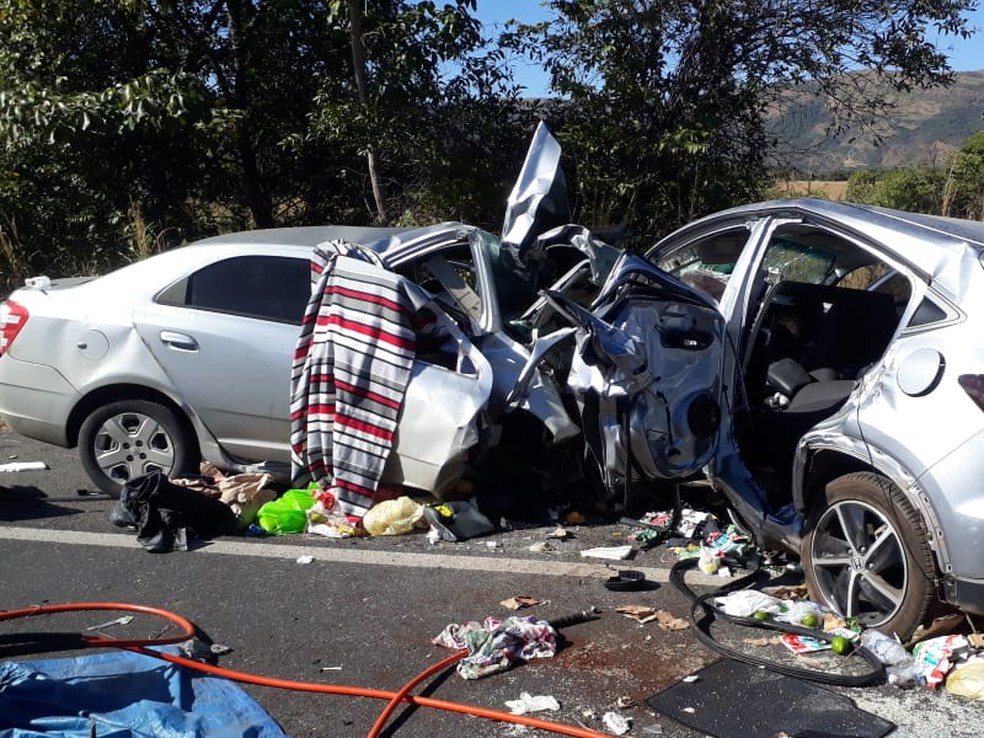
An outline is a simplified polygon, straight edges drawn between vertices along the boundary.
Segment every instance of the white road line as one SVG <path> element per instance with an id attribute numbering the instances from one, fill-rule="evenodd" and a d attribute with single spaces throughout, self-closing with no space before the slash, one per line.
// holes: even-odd
<path id="1" fill-rule="evenodd" d="M 468 571 L 593 578 L 609 578 L 616 570 L 630 568 L 642 572 L 651 581 L 664 583 L 668 581 L 668 568 L 639 567 L 630 562 L 614 562 L 610 565 L 584 562 L 550 561 L 501 557 L 361 550 L 348 547 L 338 548 L 328 545 L 281 545 L 254 541 L 216 540 L 194 550 L 193 554 L 212 554 L 242 556 L 276 559 L 296 559 L 301 556 L 311 556 L 315 561 Z M 131 549 L 140 550 L 132 534 L 98 533 L 64 530 L 0 526 L 0 540 L 8 540 Z M 698 572 L 690 572 L 688 580 Z M 721 581 L 707 577 L 708 581 Z"/>

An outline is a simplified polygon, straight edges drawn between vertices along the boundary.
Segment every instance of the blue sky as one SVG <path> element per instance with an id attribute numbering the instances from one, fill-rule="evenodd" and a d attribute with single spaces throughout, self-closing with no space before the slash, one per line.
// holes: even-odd
<path id="1" fill-rule="evenodd" d="M 549 12 L 536 0 L 478 0 L 478 17 L 485 25 L 490 36 L 501 30 L 508 19 L 514 18 L 523 22 L 535 22 L 549 18 Z M 968 16 L 972 26 L 977 29 L 977 34 L 968 41 L 945 36 L 936 42 L 948 54 L 952 68 L 957 71 L 971 71 L 984 69 L 984 1 L 982 6 Z M 547 93 L 548 79 L 542 68 L 518 58 L 514 63 L 514 70 L 518 82 L 525 86 L 529 96 L 540 96 Z"/>

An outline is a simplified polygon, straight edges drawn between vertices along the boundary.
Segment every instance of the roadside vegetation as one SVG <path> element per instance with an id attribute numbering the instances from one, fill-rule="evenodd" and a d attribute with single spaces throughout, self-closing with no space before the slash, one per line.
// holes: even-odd
<path id="1" fill-rule="evenodd" d="M 552 20 L 536 25 L 511 24 L 493 39 L 475 19 L 475 0 L 422 1 L 391 0 L 52 0 L 0 0 L 0 294 L 32 274 L 66 275 L 98 272 L 205 235 L 242 228 L 329 223 L 405 225 L 459 219 L 498 231 L 504 200 L 537 120 L 545 119 L 563 145 L 575 220 L 590 225 L 621 224 L 645 241 L 707 212 L 767 195 L 775 180 L 769 153 L 783 143 L 772 136 L 767 114 L 784 90 L 808 88 L 835 117 L 830 133 L 864 130 L 891 116 L 896 93 L 946 86 L 954 79 L 944 54 L 927 42 L 934 31 L 967 38 L 971 31 L 961 14 L 977 0 L 803 2 L 700 0 L 551 0 Z M 984 132 L 938 169 L 852 174 L 846 198 L 980 219 L 984 206 Z M 509 71 L 508 59 L 519 54 L 550 73 L 550 99 L 528 100 Z"/>

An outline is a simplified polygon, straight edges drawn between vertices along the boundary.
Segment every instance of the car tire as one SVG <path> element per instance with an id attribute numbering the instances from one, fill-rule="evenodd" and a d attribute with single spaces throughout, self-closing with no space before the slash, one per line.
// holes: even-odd
<path id="1" fill-rule="evenodd" d="M 863 472 L 845 475 L 830 482 L 815 503 L 807 520 L 802 552 L 803 569 L 811 598 L 829 606 L 841 615 L 856 617 L 861 625 L 907 640 L 938 604 L 936 570 L 925 521 L 899 488 L 883 476 Z"/>
<path id="2" fill-rule="evenodd" d="M 79 434 L 79 455 L 86 473 L 102 491 L 118 497 L 122 486 L 129 480 L 154 471 L 160 471 L 169 477 L 197 472 L 199 453 L 193 436 L 185 430 L 173 411 L 160 403 L 146 400 L 133 399 L 116 401 L 96 409 L 82 423 Z"/>

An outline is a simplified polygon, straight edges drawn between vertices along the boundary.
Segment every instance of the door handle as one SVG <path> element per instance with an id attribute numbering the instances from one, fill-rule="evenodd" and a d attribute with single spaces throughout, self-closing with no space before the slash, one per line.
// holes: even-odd
<path id="1" fill-rule="evenodd" d="M 161 331 L 159 335 L 160 340 L 165 344 L 176 349 L 186 351 L 197 351 L 199 346 L 196 340 L 192 337 L 186 334 L 172 331 Z"/>

